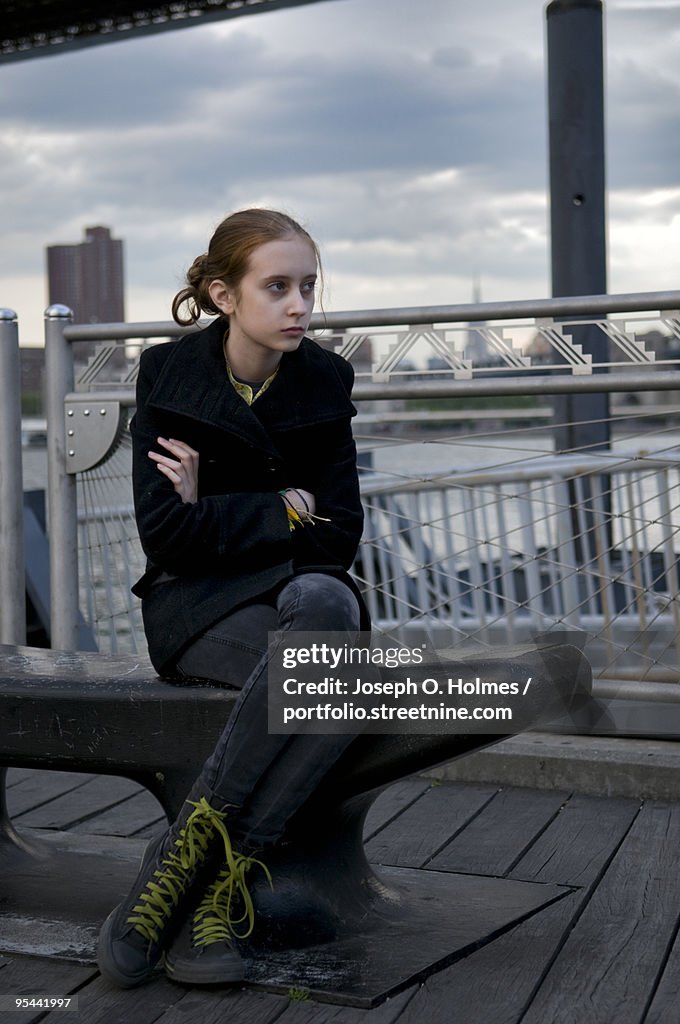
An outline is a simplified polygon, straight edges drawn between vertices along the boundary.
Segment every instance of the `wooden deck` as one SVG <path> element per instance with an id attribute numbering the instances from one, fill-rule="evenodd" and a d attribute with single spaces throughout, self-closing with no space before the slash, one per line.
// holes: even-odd
<path id="1" fill-rule="evenodd" d="M 161 977 L 133 991 L 116 991 L 91 967 L 56 960 L 0 955 L 0 994 L 78 994 L 77 1012 L 0 1011 L 0 1020 L 13 1024 L 42 1020 L 104 1024 L 218 1024 L 331 1024 L 615 1024 L 677 1024 L 680 1020 L 680 870 L 680 803 L 613 798 L 470 783 L 435 783 L 415 777 L 392 787 L 377 800 L 367 823 L 367 849 L 373 863 L 555 883 L 575 890 L 462 960 L 369 1011 L 247 989 L 202 990 L 182 988 Z M 159 805 L 148 793 L 127 780 L 75 774 L 11 770 L 8 799 L 16 826 L 110 836 L 148 837 L 163 818 Z"/>

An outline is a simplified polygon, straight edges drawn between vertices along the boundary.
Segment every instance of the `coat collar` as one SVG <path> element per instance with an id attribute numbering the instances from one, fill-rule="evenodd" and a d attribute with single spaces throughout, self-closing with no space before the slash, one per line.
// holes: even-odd
<path id="1" fill-rule="evenodd" d="M 226 320 L 218 318 L 201 331 L 183 337 L 176 342 L 160 371 L 149 397 L 149 405 L 190 417 L 269 448 L 273 447 L 263 424 L 272 430 L 288 430 L 354 415 L 356 411 L 349 397 L 349 382 L 342 379 L 338 364 L 339 357 L 325 351 L 313 341 L 305 338 L 297 350 L 283 355 L 278 373 L 271 385 L 258 401 L 258 415 L 237 395 L 227 378 L 222 346 Z"/>

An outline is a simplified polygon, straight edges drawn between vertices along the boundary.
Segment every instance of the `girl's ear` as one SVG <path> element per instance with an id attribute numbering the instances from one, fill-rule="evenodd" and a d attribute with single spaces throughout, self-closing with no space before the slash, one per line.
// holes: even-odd
<path id="1" fill-rule="evenodd" d="M 231 293 L 223 280 L 215 279 L 209 284 L 208 289 L 210 297 L 216 308 L 226 315 L 230 315 L 234 312 L 235 308 Z"/>

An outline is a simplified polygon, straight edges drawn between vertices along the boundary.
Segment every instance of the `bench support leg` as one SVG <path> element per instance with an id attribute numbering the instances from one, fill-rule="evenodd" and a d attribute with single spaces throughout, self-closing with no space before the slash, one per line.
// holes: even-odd
<path id="1" fill-rule="evenodd" d="M 13 826 L 8 812 L 6 796 L 6 785 L 7 767 L 0 767 L 0 861 L 14 854 L 29 854 L 35 856 L 39 855 L 39 847 L 20 835 Z"/>

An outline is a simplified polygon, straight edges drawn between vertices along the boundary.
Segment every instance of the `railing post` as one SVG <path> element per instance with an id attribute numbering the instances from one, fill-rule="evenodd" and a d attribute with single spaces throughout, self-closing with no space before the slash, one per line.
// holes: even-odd
<path id="1" fill-rule="evenodd" d="M 22 453 L 21 442 L 21 381 L 17 317 L 13 310 L 0 308 L 0 445 L 0 642 L 8 644 L 22 644 L 26 642 L 26 622 L 23 517 Z"/>
<path id="2" fill-rule="evenodd" d="M 48 464 L 48 491 L 47 495 L 50 567 L 51 647 L 74 651 L 78 646 L 78 586 L 76 478 L 66 470 L 67 446 L 64 403 L 66 395 L 74 389 L 74 367 L 72 350 L 64 335 L 64 329 L 72 320 L 72 311 L 64 305 L 51 305 L 45 313 L 46 383 L 46 403 Z"/>

